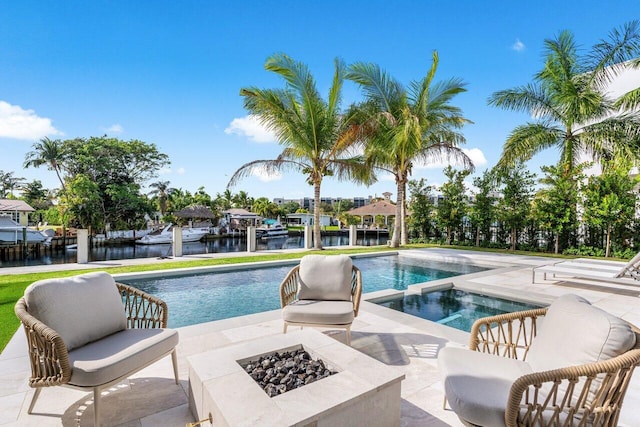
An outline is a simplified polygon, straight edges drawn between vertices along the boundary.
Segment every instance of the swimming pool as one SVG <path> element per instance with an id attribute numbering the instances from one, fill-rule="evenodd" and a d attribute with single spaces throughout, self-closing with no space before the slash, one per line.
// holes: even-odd
<path id="1" fill-rule="evenodd" d="M 163 299 L 168 305 L 169 327 L 179 327 L 261 312 L 280 308 L 279 285 L 293 265 L 288 266 L 248 269 L 233 271 L 166 277 L 138 280 L 119 280 Z M 354 264 L 361 269 L 363 278 L 363 293 L 386 289 L 406 290 L 409 285 L 486 270 L 485 268 L 467 264 L 440 263 L 412 257 L 394 255 L 362 258 L 354 258 Z"/>
<path id="2" fill-rule="evenodd" d="M 537 305 L 467 292 L 459 289 L 452 288 L 444 290 L 434 291 L 421 294 L 410 294 L 377 302 L 380 305 L 458 329 L 469 332 L 475 320 L 483 317 L 542 307 Z"/>

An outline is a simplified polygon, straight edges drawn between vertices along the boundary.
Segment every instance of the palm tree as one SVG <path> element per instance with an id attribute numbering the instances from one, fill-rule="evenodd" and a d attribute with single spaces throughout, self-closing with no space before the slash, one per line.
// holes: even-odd
<path id="1" fill-rule="evenodd" d="M 454 78 L 443 82 L 433 82 L 439 61 L 438 53 L 434 51 L 432 57 L 432 64 L 426 76 L 418 81 L 412 81 L 408 89 L 384 71 L 378 65 L 367 63 L 355 63 L 348 69 L 347 78 L 359 84 L 363 90 L 366 100 L 350 112 L 350 120 L 358 125 L 358 134 L 366 142 L 365 151 L 369 165 L 376 169 L 391 173 L 394 177 L 397 189 L 396 218 L 391 246 L 396 247 L 407 242 L 406 209 L 406 186 L 415 162 L 429 163 L 433 161 L 452 160 L 463 165 L 466 169 L 473 170 L 473 163 L 458 145 L 464 142 L 464 138 L 457 130 L 471 121 L 464 118 L 460 109 L 451 104 L 452 98 L 466 90 L 462 81 Z"/>
<path id="2" fill-rule="evenodd" d="M 241 190 L 237 194 L 232 197 L 234 207 L 245 209 L 250 211 L 254 202 L 253 198 L 250 197 L 246 191 Z"/>
<path id="3" fill-rule="evenodd" d="M 640 123 L 636 115 L 617 113 L 614 103 L 605 93 L 604 88 L 612 76 L 628 65 L 622 62 L 640 51 L 640 34 L 638 30 L 638 21 L 634 21 L 611 33 L 609 41 L 602 41 L 594 46 L 589 54 L 580 56 L 572 32 L 563 31 L 554 39 L 545 40 L 545 62 L 542 70 L 535 75 L 534 82 L 527 85 L 496 92 L 489 98 L 489 104 L 503 109 L 528 113 L 535 121 L 515 127 L 507 139 L 497 166 L 501 168 L 512 167 L 518 160 L 525 161 L 546 148 L 557 148 L 560 153 L 560 163 L 570 175 L 583 156 L 589 156 L 597 161 L 614 157 L 638 158 L 638 151 L 635 144 L 640 128 Z"/>
<path id="4" fill-rule="evenodd" d="M 364 183 L 370 183 L 362 157 L 349 152 L 354 142 L 349 138 L 348 128 L 344 119 L 339 110 L 345 67 L 341 61 L 335 60 L 335 70 L 327 101 L 320 96 L 314 79 L 306 65 L 296 61 L 283 54 L 276 54 L 267 59 L 265 69 L 281 76 L 286 82 L 286 89 L 261 89 L 254 87 L 240 89 L 245 108 L 252 114 L 258 117 L 263 126 L 275 133 L 278 141 L 285 148 L 275 160 L 256 160 L 242 165 L 231 177 L 228 186 L 233 186 L 242 178 L 250 175 L 257 170 L 263 170 L 270 173 L 292 170 L 299 171 L 306 175 L 308 184 L 314 187 L 314 248 L 322 249 L 320 230 L 320 196 L 322 180 L 327 176 L 334 176 L 340 179 L 355 178 Z"/>
<path id="5" fill-rule="evenodd" d="M 165 216 L 164 215 L 167 209 L 167 203 L 169 196 L 176 190 L 169 187 L 170 181 L 159 181 L 150 184 L 149 187 L 154 189 L 148 193 L 151 195 L 157 197 L 158 206 L 160 210 L 161 216 Z"/>
<path id="6" fill-rule="evenodd" d="M 230 209 L 233 205 L 233 196 L 232 192 L 228 189 L 226 189 L 222 194 L 218 193 L 216 194 L 216 198 L 215 202 L 221 209 L 222 210 L 226 210 Z"/>
<path id="7" fill-rule="evenodd" d="M 56 174 L 60 182 L 63 189 L 65 189 L 65 185 L 61 175 L 62 165 L 64 158 L 63 146 L 61 140 L 52 140 L 48 137 L 44 137 L 33 145 L 33 151 L 27 153 L 25 158 L 24 167 L 27 168 L 32 166 L 37 168 L 43 165 L 47 165 L 49 170 L 53 170 Z"/>
<path id="8" fill-rule="evenodd" d="M 12 197 L 14 196 L 13 192 L 20 187 L 25 180 L 25 178 L 19 177 L 14 176 L 14 172 L 5 172 L 0 169 L 0 198 L 5 198 L 8 194 Z"/>

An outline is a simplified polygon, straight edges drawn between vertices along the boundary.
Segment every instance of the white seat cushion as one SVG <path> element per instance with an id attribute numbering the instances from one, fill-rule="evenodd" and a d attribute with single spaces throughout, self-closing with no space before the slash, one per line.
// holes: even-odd
<path id="1" fill-rule="evenodd" d="M 283 319 L 289 322 L 303 323 L 325 325 L 344 325 L 352 323 L 354 316 L 354 310 L 352 301 L 329 301 L 307 300 L 299 300 L 284 307 L 282 311 Z"/>
<path id="2" fill-rule="evenodd" d="M 527 361 L 535 371 L 542 371 L 589 363 L 593 363 L 612 358 L 624 353 L 635 345 L 635 335 L 629 324 L 621 319 L 593 306 L 583 298 L 572 294 L 568 294 L 560 297 L 551 304 L 536 337 L 532 342 L 527 358 Z"/>
<path id="3" fill-rule="evenodd" d="M 343 255 L 323 256 L 325 255 L 306 255 L 301 259 L 299 273 L 300 280 L 298 298 L 301 300 L 305 299 L 310 300 L 337 300 L 346 301 L 351 300 L 352 261 L 350 257 Z"/>
<path id="4" fill-rule="evenodd" d="M 29 313 L 42 322 L 60 334 L 68 350 L 74 349 L 126 328 L 126 317 L 122 299 L 112 276 L 104 272 L 96 272 L 65 278 L 48 279 L 35 282 L 26 288 L 24 296 Z"/>
<path id="5" fill-rule="evenodd" d="M 177 345 L 179 340 L 177 331 L 170 329 L 127 329 L 108 336 L 98 341 L 90 343 L 69 353 L 70 362 L 72 367 L 72 374 L 69 384 L 86 387 L 93 387 L 107 383 L 130 374 L 148 365 L 162 356 L 168 353 Z"/>
<path id="6" fill-rule="evenodd" d="M 489 426 L 496 427 L 505 425 L 504 416 L 510 389 L 514 381 L 521 376 L 532 372 L 530 366 L 525 362 L 518 360 L 505 358 L 485 353 L 471 351 L 465 348 L 446 347 L 439 351 L 438 360 L 438 366 L 442 375 L 447 401 L 456 414 L 465 421 L 481 426 Z"/>

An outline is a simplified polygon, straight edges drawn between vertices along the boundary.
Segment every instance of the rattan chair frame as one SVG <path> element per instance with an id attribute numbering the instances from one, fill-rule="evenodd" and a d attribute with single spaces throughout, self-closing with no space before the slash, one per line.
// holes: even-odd
<path id="1" fill-rule="evenodd" d="M 512 385 L 505 411 L 505 423 L 507 427 L 526 426 L 573 426 L 571 427 L 596 426 L 613 427 L 617 426 L 624 397 L 634 370 L 640 363 L 640 330 L 632 324 L 631 326 L 636 335 L 636 344 L 634 348 L 619 356 L 601 362 L 529 374 L 520 377 Z M 472 350 L 525 361 L 532 341 L 536 336 L 538 319 L 546 314 L 547 308 L 542 308 L 482 318 L 476 321 L 472 327 L 469 348 Z M 593 395 L 589 393 L 592 382 L 597 377 L 602 380 Z M 544 388 L 545 392 L 541 394 L 540 389 Z"/>
<path id="2" fill-rule="evenodd" d="M 15 312 L 24 327 L 27 339 L 28 351 L 31 368 L 31 375 L 28 381 L 29 386 L 36 389 L 28 410 L 30 415 L 43 387 L 64 386 L 80 390 L 92 390 L 94 397 L 94 426 L 100 426 L 99 399 L 102 390 L 118 383 L 151 364 L 171 354 L 174 374 L 175 383 L 179 383 L 177 363 L 177 354 L 175 348 L 152 361 L 106 383 L 91 387 L 79 386 L 68 384 L 71 378 L 72 369 L 67 348 L 59 334 L 29 313 L 24 296 L 18 300 L 15 306 Z M 166 328 L 168 317 L 167 305 L 163 300 L 128 285 L 115 283 L 122 297 L 127 323 L 127 328 Z"/>
<path id="3" fill-rule="evenodd" d="M 293 303 L 298 300 L 299 285 L 300 279 L 299 273 L 300 265 L 296 265 L 289 272 L 280 285 L 280 292 L 281 308 Z M 358 314 L 362 292 L 362 281 L 361 272 L 356 266 L 352 266 L 351 289 L 351 296 L 354 309 L 354 319 Z M 347 345 L 351 345 L 351 327 L 352 323 L 344 324 L 318 324 L 284 321 L 283 333 L 286 333 L 288 326 L 299 326 L 302 328 L 306 326 L 317 327 L 327 327 L 325 328 L 337 327 L 346 329 L 346 341 Z"/>

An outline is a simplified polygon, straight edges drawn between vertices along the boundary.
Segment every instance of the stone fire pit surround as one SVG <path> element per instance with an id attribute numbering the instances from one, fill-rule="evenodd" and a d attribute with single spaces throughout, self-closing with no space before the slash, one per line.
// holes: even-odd
<path id="1" fill-rule="evenodd" d="M 306 329 L 285 334 L 265 337 L 255 340 L 247 341 L 188 357 L 189 370 L 190 407 L 195 419 L 203 419 L 212 413 L 215 427 L 234 426 L 296 426 L 305 427 L 339 426 L 385 427 L 400 426 L 400 389 L 404 375 L 399 369 L 382 363 L 313 329 Z M 270 398 L 244 370 L 240 364 L 268 353 L 302 346 L 314 358 L 319 358 L 338 373 Z"/>

